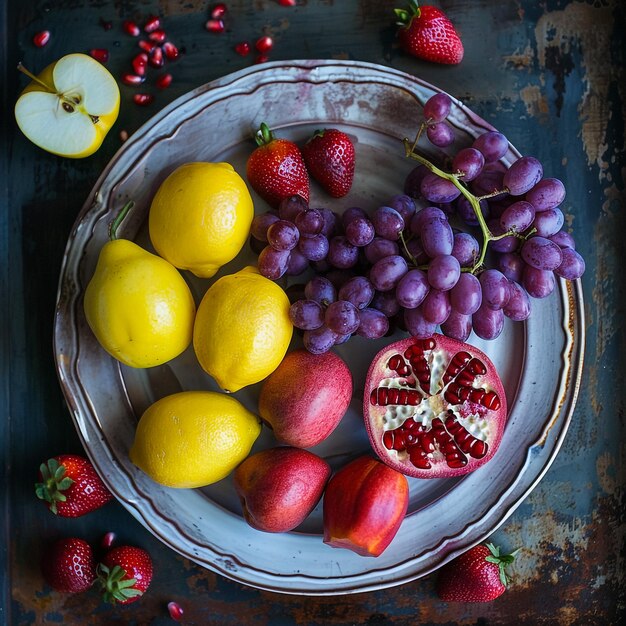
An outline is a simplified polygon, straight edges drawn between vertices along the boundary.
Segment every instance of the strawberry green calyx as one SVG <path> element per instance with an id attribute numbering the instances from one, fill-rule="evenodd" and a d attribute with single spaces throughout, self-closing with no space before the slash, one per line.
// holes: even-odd
<path id="1" fill-rule="evenodd" d="M 399 26 L 408 27 L 413 19 L 420 16 L 421 12 L 418 1 L 416 0 L 409 0 L 409 6 L 405 9 L 394 9 L 394 12 L 398 21 L 395 23 Z"/>
<path id="2" fill-rule="evenodd" d="M 117 602 L 125 602 L 130 599 L 143 595 L 142 591 L 134 587 L 137 582 L 135 578 L 125 579 L 126 571 L 117 564 L 112 569 L 101 563 L 97 567 L 98 580 L 104 589 L 103 597 L 106 601 L 114 604 Z"/>
<path id="3" fill-rule="evenodd" d="M 274 136 L 272 132 L 266 123 L 262 122 L 259 129 L 255 135 L 255 140 L 258 146 L 264 146 L 269 144 L 274 140 Z"/>
<path id="4" fill-rule="evenodd" d="M 66 468 L 55 459 L 51 458 L 46 463 L 42 463 L 39 468 L 43 481 L 35 484 L 35 492 L 38 498 L 44 500 L 49 503 L 49 509 L 52 513 L 57 514 L 57 502 L 62 502 L 66 501 L 65 491 L 74 483 L 73 479 L 66 475 Z"/>
<path id="5" fill-rule="evenodd" d="M 515 559 L 515 557 L 519 551 L 519 548 L 508 554 L 500 554 L 500 548 L 490 543 L 485 545 L 491 553 L 491 555 L 485 557 L 485 560 L 498 566 L 499 572 L 499 577 L 502 584 L 507 587 L 508 582 L 505 570 L 506 566 L 511 564 Z"/>

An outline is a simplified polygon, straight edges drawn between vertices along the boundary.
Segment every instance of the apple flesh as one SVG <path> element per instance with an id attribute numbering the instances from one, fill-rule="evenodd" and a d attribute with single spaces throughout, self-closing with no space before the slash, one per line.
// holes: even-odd
<path id="1" fill-rule="evenodd" d="M 327 462 L 311 452 L 302 449 L 284 446 L 264 450 L 249 457 L 237 467 L 234 473 L 234 485 L 242 506 L 244 518 L 252 528 L 267 532 L 287 532 L 299 526 L 316 506 L 320 499 L 331 472 L 330 467 Z"/>
<path id="2" fill-rule="evenodd" d="M 74 53 L 65 56 L 49 66 L 37 77 L 20 67 L 32 80 L 19 97 L 15 106 L 15 117 L 19 127 L 26 137 L 42 149 L 60 156 L 79 158 L 92 154 L 99 148 L 107 133 L 117 118 L 119 112 L 120 94 L 116 81 L 107 69 L 89 55 Z"/>
<path id="3" fill-rule="evenodd" d="M 259 399 L 259 413 L 263 420 L 273 429 L 275 437 L 281 443 L 302 448 L 307 448 L 317 445 L 327 438 L 336 427 L 347 410 L 351 400 L 353 387 L 351 373 L 345 362 L 338 356 L 331 352 L 318 355 L 311 354 L 307 350 L 301 349 L 289 353 L 274 372 L 268 377 L 262 387 Z"/>

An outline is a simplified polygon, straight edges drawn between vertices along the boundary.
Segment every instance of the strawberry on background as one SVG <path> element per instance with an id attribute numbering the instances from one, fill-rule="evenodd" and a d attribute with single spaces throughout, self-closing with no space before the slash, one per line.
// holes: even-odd
<path id="1" fill-rule="evenodd" d="M 397 34 L 400 48 L 409 54 L 428 61 L 443 64 L 459 64 L 464 56 L 464 49 L 461 40 L 452 23 L 442 10 L 429 5 L 420 6 L 417 0 L 409 0 L 409 6 L 405 9 L 394 9 L 400 27 Z"/>
<path id="2" fill-rule="evenodd" d="M 46 582 L 55 590 L 64 593 L 77 593 L 85 591 L 90 588 L 96 578 L 96 563 L 91 546 L 83 539 L 71 537 L 57 540 L 45 551 L 41 565 L 42 573 Z"/>
<path id="3" fill-rule="evenodd" d="M 152 579 L 153 569 L 151 558 L 145 550 L 132 546 L 123 545 L 114 548 L 106 553 L 97 567 L 98 579 L 104 590 L 104 599 L 109 602 L 123 604 L 128 604 L 139 599 L 147 589 Z"/>

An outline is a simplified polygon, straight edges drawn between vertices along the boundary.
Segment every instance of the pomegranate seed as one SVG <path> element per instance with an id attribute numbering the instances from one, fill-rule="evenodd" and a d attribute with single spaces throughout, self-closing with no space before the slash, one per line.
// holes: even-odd
<path id="1" fill-rule="evenodd" d="M 152 67 L 159 68 L 164 65 L 164 57 L 163 53 L 162 48 L 156 47 L 149 53 L 149 62 Z"/>
<path id="2" fill-rule="evenodd" d="M 227 11 L 227 7 L 225 3 L 218 3 L 212 9 L 210 14 L 212 19 L 219 19 L 224 17 Z"/>
<path id="3" fill-rule="evenodd" d="M 165 42 L 162 47 L 165 55 L 168 59 L 172 60 L 178 58 L 179 54 L 178 48 L 173 44 L 169 42 Z"/>
<path id="4" fill-rule="evenodd" d="M 262 55 L 258 55 L 255 60 L 255 64 L 260 64 L 269 61 L 269 57 L 267 55 L 261 54 Z"/>
<path id="5" fill-rule="evenodd" d="M 162 43 L 166 40 L 167 36 L 164 30 L 158 29 L 151 32 L 148 36 L 150 40 L 158 44 Z"/>
<path id="6" fill-rule="evenodd" d="M 144 76 L 146 72 L 146 67 L 148 63 L 148 54 L 144 52 L 141 52 L 133 58 L 132 63 L 133 69 L 135 74 L 139 76 Z"/>
<path id="7" fill-rule="evenodd" d="M 296 0 L 279 0 L 279 4 L 282 6 L 295 6 L 296 4 Z"/>
<path id="8" fill-rule="evenodd" d="M 172 81 L 172 75 L 168 73 L 159 76 L 155 82 L 157 88 L 161 89 L 165 89 L 169 87 Z"/>
<path id="9" fill-rule="evenodd" d="M 155 43 L 151 41 L 144 40 L 140 40 L 138 43 L 139 47 L 144 51 L 149 53 L 156 47 L 156 43 Z"/>
<path id="10" fill-rule="evenodd" d="M 102 49 L 94 49 L 90 50 L 90 56 L 92 57 L 101 63 L 106 63 L 109 58 L 109 50 L 100 48 Z"/>
<path id="11" fill-rule="evenodd" d="M 101 547 L 107 549 L 111 547 L 114 542 L 116 538 L 116 534 L 113 532 L 107 532 L 103 537 L 101 541 Z M 128 137 L 128 133 L 126 133 L 126 140 Z M 125 130 L 121 132 L 126 132 Z"/>
<path id="12" fill-rule="evenodd" d="M 148 20 L 144 26 L 144 31 L 147 33 L 151 33 L 159 29 L 161 25 L 159 17 L 155 16 L 151 16 Z"/>
<path id="13" fill-rule="evenodd" d="M 220 33 L 224 32 L 225 28 L 223 20 L 217 19 L 210 19 L 206 22 L 205 27 L 207 31 L 216 33 Z"/>
<path id="14" fill-rule="evenodd" d="M 122 25 L 124 31 L 129 35 L 135 37 L 139 36 L 140 30 L 138 26 L 133 21 L 125 20 Z"/>
<path id="15" fill-rule="evenodd" d="M 155 97 L 151 94 L 141 93 L 139 94 L 134 94 L 133 99 L 134 103 L 140 106 L 149 106 L 153 101 Z"/>
<path id="16" fill-rule="evenodd" d="M 183 616 L 184 612 L 181 606 L 177 603 L 172 601 L 168 603 L 167 607 L 171 618 L 176 621 L 180 621 Z"/>
<path id="17" fill-rule="evenodd" d="M 263 36 L 256 41 L 255 46 L 257 51 L 261 53 L 265 53 L 271 50 L 273 46 L 273 39 L 268 36 Z"/>
<path id="18" fill-rule="evenodd" d="M 37 33 L 33 36 L 33 42 L 36 47 L 43 47 L 49 42 L 51 35 L 50 31 L 45 30 Z"/>
<path id="19" fill-rule="evenodd" d="M 250 45 L 247 41 L 243 41 L 235 45 L 235 52 L 241 56 L 246 56 L 250 53 L 251 47 L 250 49 Z"/>
<path id="20" fill-rule="evenodd" d="M 113 25 L 112 21 L 108 21 L 103 19 L 104 18 L 100 18 L 99 23 L 105 31 L 108 31 L 112 29 Z"/>
<path id="21" fill-rule="evenodd" d="M 127 73 L 122 75 L 122 82 L 127 85 L 136 86 L 142 84 L 145 80 L 145 76 L 138 75 Z"/>

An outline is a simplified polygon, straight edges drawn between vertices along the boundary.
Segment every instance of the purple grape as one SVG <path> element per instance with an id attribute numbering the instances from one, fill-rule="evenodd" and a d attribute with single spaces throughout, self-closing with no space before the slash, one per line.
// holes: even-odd
<path id="1" fill-rule="evenodd" d="M 303 335 L 303 342 L 306 349 L 313 354 L 321 354 L 329 351 L 333 346 L 338 334 L 331 330 L 327 326 L 323 325 L 317 329 L 305 331 Z"/>
<path id="2" fill-rule="evenodd" d="M 286 198 L 281 201 L 278 208 L 278 213 L 281 219 L 295 223 L 295 219 L 297 214 L 307 209 L 309 204 L 300 195 L 295 195 Z"/>
<path id="3" fill-rule="evenodd" d="M 503 308 L 504 315 L 514 321 L 522 321 L 526 319 L 530 316 L 531 308 L 531 303 L 527 292 L 517 281 L 510 281 L 509 287 L 510 297 L 507 303 Z"/>
<path id="4" fill-rule="evenodd" d="M 389 320 L 383 312 L 373 308 L 364 308 L 359 312 L 360 322 L 359 326 L 356 331 L 357 335 L 370 339 L 377 339 L 382 337 L 389 331 Z"/>
<path id="5" fill-rule="evenodd" d="M 289 221 L 281 219 L 271 224 L 267 231 L 267 236 L 268 242 L 275 250 L 292 250 L 298 243 L 300 235 L 299 231 L 293 223 Z"/>
<path id="6" fill-rule="evenodd" d="M 485 306 L 481 306 L 472 316 L 472 324 L 474 332 L 478 337 L 487 340 L 492 340 L 497 338 L 501 333 L 504 327 L 504 314 L 502 309 L 491 309 Z"/>
<path id="7" fill-rule="evenodd" d="M 431 258 L 442 255 L 450 255 L 452 251 L 454 240 L 454 234 L 446 218 L 435 218 L 428 219 L 423 225 L 421 231 L 421 239 L 424 250 Z"/>
<path id="8" fill-rule="evenodd" d="M 349 333 L 341 335 L 337 335 L 334 345 L 340 345 L 347 342 L 351 337 L 353 335 L 350 333 Z"/>
<path id="9" fill-rule="evenodd" d="M 435 146 L 443 148 L 451 145 L 454 141 L 454 133 L 452 127 L 448 124 L 444 122 L 439 122 L 427 126 L 426 134 L 429 141 Z"/>
<path id="10" fill-rule="evenodd" d="M 461 193 L 454 183 L 433 173 L 429 173 L 423 178 L 421 185 L 421 192 L 423 196 L 427 201 L 437 203 L 446 203 L 451 202 L 457 198 Z"/>
<path id="11" fill-rule="evenodd" d="M 565 198 L 566 192 L 564 185 L 560 180 L 553 178 L 546 178 L 541 180 L 531 189 L 526 193 L 526 200 L 532 204 L 535 208 L 536 212 L 540 212 L 550 209 L 555 208 L 561 204 Z"/>
<path id="12" fill-rule="evenodd" d="M 399 254 L 399 247 L 397 243 L 380 237 L 375 237 L 371 243 L 364 247 L 364 251 L 367 261 L 372 265 L 374 264 L 379 260 L 386 257 Z"/>
<path id="13" fill-rule="evenodd" d="M 547 270 L 554 270 L 562 263 L 562 250 L 557 244 L 543 237 L 537 236 L 533 236 L 525 241 L 521 249 L 521 257 L 527 264 L 538 269 Z"/>
<path id="14" fill-rule="evenodd" d="M 531 203 L 524 201 L 517 201 L 506 208 L 500 218 L 500 224 L 505 231 L 513 231 L 518 233 L 522 233 L 529 228 L 535 218 L 535 209 Z"/>
<path id="15" fill-rule="evenodd" d="M 485 159 L 482 153 L 478 150 L 474 148 L 464 148 L 457 153 L 453 159 L 452 164 L 452 172 L 464 174 L 459 177 L 466 182 L 474 180 L 481 172 L 485 164 Z"/>
<path id="16" fill-rule="evenodd" d="M 421 307 L 413 309 L 406 309 L 404 312 L 404 322 L 409 333 L 416 338 L 428 338 L 432 336 L 436 329 L 437 325 L 427 321 L 424 317 Z"/>
<path id="17" fill-rule="evenodd" d="M 472 319 L 470 315 L 464 315 L 458 312 L 453 309 L 444 323 L 441 324 L 441 330 L 444 335 L 458 340 L 464 342 L 468 339 L 472 329 Z"/>
<path id="18" fill-rule="evenodd" d="M 493 251 L 501 253 L 506 253 L 515 251 L 518 248 L 520 240 L 513 235 L 509 235 L 496 240 L 491 241 L 489 245 Z M 503 235 L 506 231 L 502 226 L 499 219 L 492 219 L 487 222 L 488 227 L 492 234 L 496 236 Z"/>
<path id="19" fill-rule="evenodd" d="M 420 307 L 423 316 L 426 321 L 437 325 L 443 323 L 449 316 L 451 309 L 450 297 L 448 292 L 440 291 L 436 289 L 430 289 L 423 302 Z"/>
<path id="20" fill-rule="evenodd" d="M 297 227 L 301 234 L 312 235 L 320 233 L 324 224 L 324 219 L 321 212 L 313 207 L 299 213 L 295 218 L 295 226 Z"/>
<path id="21" fill-rule="evenodd" d="M 496 169 L 490 169 L 484 168 L 480 175 L 472 181 L 470 186 L 473 193 L 478 197 L 493 195 L 494 200 L 503 198 L 507 195 L 507 191 L 505 190 L 503 181 L 504 177 L 504 172 Z"/>
<path id="22" fill-rule="evenodd" d="M 564 223 L 564 216 L 562 212 L 559 208 L 552 208 L 536 213 L 532 226 L 536 229 L 536 235 L 548 238 L 553 236 L 560 231 Z"/>
<path id="23" fill-rule="evenodd" d="M 390 318 L 394 316 L 399 312 L 401 308 L 394 291 L 379 292 L 381 291 L 375 293 L 374 297 L 371 304 L 371 308 L 381 311 L 386 317 Z"/>
<path id="24" fill-rule="evenodd" d="M 350 222 L 356 218 L 368 218 L 367 214 L 362 208 L 354 206 L 349 208 L 345 210 L 341 216 L 341 222 L 344 230 Z"/>
<path id="25" fill-rule="evenodd" d="M 400 213 L 391 207 L 382 206 L 375 209 L 372 215 L 371 221 L 374 227 L 376 235 L 393 241 L 397 241 L 405 225 L 404 221 Z"/>
<path id="26" fill-rule="evenodd" d="M 503 273 L 495 269 L 487 269 L 481 273 L 479 281 L 482 289 L 482 305 L 492 309 L 502 309 L 507 303 L 510 296 L 509 285 L 509 281 Z M 519 260 L 522 267 L 524 265 L 519 256 L 515 255 Z"/>
<path id="27" fill-rule="evenodd" d="M 333 211 L 329 209 L 325 208 L 318 208 L 318 210 L 322 215 L 323 221 L 323 225 L 320 233 L 328 239 L 332 238 L 337 233 L 338 227 L 340 220 L 339 216 Z"/>
<path id="28" fill-rule="evenodd" d="M 363 247 L 370 243 L 374 239 L 375 233 L 374 227 L 371 221 L 366 217 L 356 217 L 349 222 L 345 228 L 345 234 L 348 242 L 357 247 Z"/>
<path id="29" fill-rule="evenodd" d="M 410 231 L 414 234 L 421 236 L 421 231 L 425 222 L 433 218 L 439 218 L 447 221 L 447 215 L 438 207 L 426 207 L 416 212 L 411 219 L 409 226 Z"/>
<path id="30" fill-rule="evenodd" d="M 293 248 L 290 252 L 286 274 L 290 276 L 296 276 L 302 274 L 309 266 L 309 261 L 301 253 L 297 248 Z"/>
<path id="31" fill-rule="evenodd" d="M 576 247 L 575 241 L 571 234 L 562 230 L 549 237 L 550 240 L 556 243 L 562 248 L 568 248 L 575 249 Z"/>
<path id="32" fill-rule="evenodd" d="M 556 284 L 553 271 L 541 270 L 525 265 L 522 276 L 522 285 L 530 296 L 539 299 L 549 296 L 554 290 Z"/>
<path id="33" fill-rule="evenodd" d="M 421 269 L 411 269 L 401 278 L 396 287 L 395 293 L 398 303 L 404 308 L 409 309 L 418 307 L 423 301 L 430 289 L 426 274 Z"/>
<path id="34" fill-rule="evenodd" d="M 356 276 L 351 278 L 342 285 L 338 293 L 338 299 L 350 302 L 358 309 L 362 309 L 368 306 L 371 302 L 374 296 L 374 288 L 369 280 L 363 276 Z"/>
<path id="35" fill-rule="evenodd" d="M 423 248 L 420 237 L 414 236 L 405 242 L 406 249 L 401 252 L 406 257 L 408 251 L 408 256 L 407 260 L 416 265 L 428 264 L 429 258 Z"/>
<path id="36" fill-rule="evenodd" d="M 290 305 L 289 311 L 289 317 L 294 326 L 302 330 L 312 330 L 320 327 L 324 322 L 324 313 L 320 304 L 313 300 L 299 300 Z"/>
<path id="37" fill-rule="evenodd" d="M 526 265 L 518 253 L 505 253 L 499 256 L 498 261 L 498 267 L 504 276 L 511 281 L 520 282 L 523 268 Z"/>
<path id="38" fill-rule="evenodd" d="M 511 195 L 515 196 L 519 196 L 523 195 L 535 186 L 541 179 L 543 175 L 543 168 L 540 162 L 535 158 L 531 156 L 524 156 L 513 163 L 504 175 L 503 183 Z"/>
<path id="39" fill-rule="evenodd" d="M 257 263 L 258 270 L 261 275 L 272 280 L 276 280 L 286 273 L 288 265 L 290 253 L 288 250 L 278 250 L 268 245 L 263 249 L 259 255 Z"/>
<path id="40" fill-rule="evenodd" d="M 345 236 L 336 236 L 330 239 L 327 259 L 332 266 L 341 269 L 346 269 L 355 266 L 358 261 L 358 248 L 350 243 Z"/>
<path id="41" fill-rule="evenodd" d="M 451 253 L 458 260 L 461 267 L 472 267 L 479 255 L 480 249 L 479 243 L 473 235 L 463 232 L 456 232 L 453 237 L 453 245 Z"/>
<path id="42" fill-rule="evenodd" d="M 456 208 L 457 212 L 461 218 L 466 224 L 474 226 L 478 225 L 479 222 L 473 207 L 469 200 L 463 196 L 459 196 L 456 203 Z M 484 218 L 490 217 L 490 208 L 488 202 L 485 200 L 480 200 L 479 204 L 481 212 Z"/>
<path id="43" fill-rule="evenodd" d="M 446 119 L 450 112 L 452 103 L 450 96 L 444 93 L 437 93 L 429 98 L 424 105 L 423 111 L 424 119 L 428 122 L 441 122 Z"/>
<path id="44" fill-rule="evenodd" d="M 306 258 L 311 261 L 321 261 L 328 255 L 329 249 L 329 241 L 322 233 L 315 235 L 305 235 L 301 236 L 298 245 L 299 252 Z"/>
<path id="45" fill-rule="evenodd" d="M 267 230 L 273 223 L 279 221 L 280 218 L 274 212 L 268 211 L 253 218 L 250 229 L 251 235 L 258 241 L 267 243 Z"/>
<path id="46" fill-rule="evenodd" d="M 421 164 L 411 170 L 405 180 L 403 189 L 404 193 L 413 198 L 418 198 L 421 194 L 421 183 L 425 175 L 429 173 L 430 171 L 425 165 Z"/>
<path id="47" fill-rule="evenodd" d="M 575 280 L 581 277 L 585 270 L 585 262 L 581 255 L 572 248 L 562 248 L 562 262 L 554 271 L 554 273 L 567 280 Z"/>
<path id="48" fill-rule="evenodd" d="M 406 194 L 398 194 L 391 198 L 387 206 L 388 206 L 396 210 L 402 217 L 405 225 L 408 225 L 416 211 L 416 206 L 413 198 Z"/>
<path id="49" fill-rule="evenodd" d="M 401 255 L 392 255 L 379 260 L 371 267 L 369 275 L 370 281 L 377 291 L 388 291 L 395 288 L 400 280 L 408 272 L 408 266 L 406 261 Z"/>
<path id="50" fill-rule="evenodd" d="M 472 274 L 467 272 L 462 272 L 457 284 L 450 290 L 450 303 L 453 309 L 460 313 L 467 315 L 471 315 L 476 312 L 482 303 L 482 291 L 481 284 L 478 278 Z"/>
<path id="51" fill-rule="evenodd" d="M 306 299 L 313 300 L 324 306 L 326 306 L 333 302 L 337 299 L 337 292 L 335 286 L 327 278 L 320 276 L 316 276 L 307 283 L 305 287 L 304 292 Z"/>
<path id="52" fill-rule="evenodd" d="M 507 152 L 509 147 L 508 141 L 504 135 L 496 131 L 488 131 L 475 139 L 472 146 L 481 152 L 488 163 L 497 161 L 503 157 Z"/>
<path id="53" fill-rule="evenodd" d="M 460 265 L 457 259 L 450 255 L 440 255 L 433 258 L 430 263 L 427 272 L 428 282 L 432 287 L 441 291 L 448 291 L 457 284 L 461 274 Z"/>
<path id="54" fill-rule="evenodd" d="M 329 329 L 336 333 L 341 335 L 348 334 L 352 334 L 359 326 L 360 320 L 357 308 L 350 302 L 338 300 L 329 305 L 325 311 L 324 322 Z"/>

